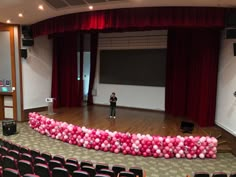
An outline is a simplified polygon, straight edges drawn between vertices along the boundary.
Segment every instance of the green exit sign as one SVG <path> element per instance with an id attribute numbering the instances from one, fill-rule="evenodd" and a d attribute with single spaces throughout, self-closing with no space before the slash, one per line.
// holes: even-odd
<path id="1" fill-rule="evenodd" d="M 6 87 L 2 87 L 1 90 L 3 92 L 8 92 L 8 88 Z"/>

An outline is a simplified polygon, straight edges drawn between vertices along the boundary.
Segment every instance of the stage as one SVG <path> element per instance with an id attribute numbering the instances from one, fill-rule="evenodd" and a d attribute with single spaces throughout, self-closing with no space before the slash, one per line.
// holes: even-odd
<path id="1" fill-rule="evenodd" d="M 158 111 L 147 110 L 124 108 L 117 108 L 117 114 L 116 119 L 112 118 L 109 118 L 109 106 L 104 106 L 96 105 L 94 106 L 87 106 L 72 108 L 60 108 L 53 111 L 57 114 L 51 115 L 47 115 L 47 111 L 39 112 L 41 114 L 53 119 L 73 124 L 73 125 L 84 126 L 88 128 L 92 128 L 106 130 L 123 132 L 136 133 L 155 135 L 166 136 L 175 136 L 179 135 L 184 136 L 212 136 L 217 138 L 221 134 L 221 130 L 217 127 L 200 127 L 194 122 L 194 129 L 192 133 L 182 133 L 180 127 L 181 121 L 187 121 L 181 117 L 174 117 L 170 115 L 166 115 L 164 112 Z"/>

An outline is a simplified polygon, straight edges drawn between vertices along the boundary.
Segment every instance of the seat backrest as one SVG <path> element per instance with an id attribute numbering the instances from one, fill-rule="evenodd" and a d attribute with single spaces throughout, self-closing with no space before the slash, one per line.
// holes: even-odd
<path id="1" fill-rule="evenodd" d="M 68 173 L 67 169 L 60 167 L 55 167 L 52 171 L 52 177 L 70 177 L 69 173 Z"/>
<path id="2" fill-rule="evenodd" d="M 114 171 L 107 169 L 101 169 L 99 173 L 109 175 L 111 177 L 116 177 Z"/>
<path id="3" fill-rule="evenodd" d="M 0 153 L 3 157 L 4 156 L 8 155 L 8 148 L 7 147 L 1 146 L 0 149 Z"/>
<path id="4" fill-rule="evenodd" d="M 29 149 L 27 147 L 21 146 L 20 149 L 20 153 L 30 153 Z"/>
<path id="5" fill-rule="evenodd" d="M 195 172 L 194 175 L 194 177 L 210 177 L 210 174 L 206 172 Z"/>
<path id="6" fill-rule="evenodd" d="M 94 167 L 90 166 L 84 166 L 80 168 L 82 169 L 80 170 L 88 172 L 90 177 L 94 177 L 96 173 L 96 171 Z"/>
<path id="7" fill-rule="evenodd" d="M 229 177 L 236 177 L 236 172 L 231 172 L 233 173 L 230 173 Z"/>
<path id="8" fill-rule="evenodd" d="M 72 177 L 89 177 L 89 173 L 85 171 L 77 170 L 72 173 Z"/>
<path id="9" fill-rule="evenodd" d="M 34 164 L 40 163 L 45 164 L 47 164 L 47 160 L 46 162 L 45 158 L 41 157 L 35 157 L 34 160 Z"/>
<path id="10" fill-rule="evenodd" d="M 41 155 L 40 151 L 38 150 L 30 150 L 30 153 L 33 158 L 38 157 L 42 156 Z"/>
<path id="11" fill-rule="evenodd" d="M 20 177 L 19 171 L 15 169 L 7 168 L 6 167 L 3 171 L 3 173 L 2 177 Z"/>
<path id="12" fill-rule="evenodd" d="M 84 160 L 80 162 L 80 167 L 82 168 L 84 166 L 93 166 L 93 163 L 90 161 Z"/>
<path id="13" fill-rule="evenodd" d="M 221 172 L 216 172 L 212 174 L 212 177 L 227 177 L 227 173 Z"/>
<path id="14" fill-rule="evenodd" d="M 48 166 L 49 164 L 49 168 L 51 171 L 56 167 L 62 167 L 62 165 L 60 161 L 56 160 L 50 160 Z"/>
<path id="15" fill-rule="evenodd" d="M 51 175 L 48 165 L 44 164 L 37 163 L 39 164 L 35 164 L 34 169 L 35 174 L 40 176 L 40 177 L 44 176 L 42 177 L 51 177 Z"/>
<path id="16" fill-rule="evenodd" d="M 125 166 L 121 165 L 113 165 L 112 169 L 114 172 L 116 177 L 121 171 L 125 171 L 126 170 Z"/>
<path id="17" fill-rule="evenodd" d="M 17 166 L 16 161 L 13 157 L 9 156 L 3 156 L 2 158 L 3 168 L 8 168 L 17 169 Z"/>
<path id="18" fill-rule="evenodd" d="M 31 155 L 32 154 L 24 153 L 22 154 L 21 155 L 21 159 L 24 160 L 31 161 L 29 162 L 33 163 L 33 159 Z"/>
<path id="19" fill-rule="evenodd" d="M 64 168 L 66 168 L 68 170 L 69 174 L 72 174 L 74 171 L 80 169 L 77 167 L 79 166 L 73 163 L 67 162 L 66 162 L 64 166 Z"/>
<path id="20" fill-rule="evenodd" d="M 52 155 L 49 153 L 41 153 L 41 157 L 45 158 L 45 159 L 48 163 L 51 159 L 52 161 Z"/>
<path id="21" fill-rule="evenodd" d="M 100 172 L 101 169 L 109 169 L 109 168 L 108 164 L 97 163 L 95 168 L 97 173 Z"/>
<path id="22" fill-rule="evenodd" d="M 138 167 L 130 167 L 129 171 L 134 173 L 136 177 L 143 177 L 143 172 L 142 168 Z"/>
<path id="23" fill-rule="evenodd" d="M 125 171 L 121 171 L 119 174 L 119 176 L 126 177 L 135 177 L 135 174 L 133 172 Z"/>
<path id="24" fill-rule="evenodd" d="M 19 171 L 22 176 L 29 173 L 30 174 L 31 173 L 32 175 L 33 171 L 33 168 L 31 162 L 26 160 L 20 160 L 19 159 L 18 164 Z"/>
<path id="25" fill-rule="evenodd" d="M 53 160 L 57 160 L 61 162 L 62 165 L 66 164 L 65 163 L 65 158 L 64 157 L 59 155 L 55 155 L 53 158 Z"/>
<path id="26" fill-rule="evenodd" d="M 9 150 L 8 153 L 8 155 L 18 160 L 20 159 L 20 153 L 16 150 Z"/>
<path id="27" fill-rule="evenodd" d="M 75 158 L 68 158 L 66 161 L 66 162 L 73 163 L 77 165 L 79 164 L 77 159 Z"/>

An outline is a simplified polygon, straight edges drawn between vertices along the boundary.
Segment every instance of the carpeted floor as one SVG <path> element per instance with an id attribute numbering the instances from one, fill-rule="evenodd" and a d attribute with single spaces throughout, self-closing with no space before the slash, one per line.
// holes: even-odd
<path id="1" fill-rule="evenodd" d="M 103 162 L 107 163 L 111 166 L 114 164 L 121 164 L 127 167 L 136 166 L 142 167 L 146 171 L 147 177 L 185 177 L 187 173 L 191 175 L 197 171 L 205 171 L 211 173 L 221 171 L 229 173 L 236 170 L 236 157 L 229 153 L 218 153 L 217 159 L 196 159 L 192 160 L 182 159 L 170 159 L 147 157 L 142 157 L 119 154 L 114 154 L 114 153 L 90 150 L 73 145 L 68 144 L 57 140 L 52 139 L 33 130 L 28 126 L 28 123 L 17 123 L 17 129 L 18 133 L 14 135 L 8 136 L 2 136 L 2 127 L 0 127 L 0 136 L 5 139 L 9 140 L 13 142 L 27 147 L 31 149 L 37 149 L 41 152 L 48 152 L 54 155 L 61 155 L 67 158 L 74 157 L 80 160 L 90 160 L 95 163 L 99 162 Z"/>

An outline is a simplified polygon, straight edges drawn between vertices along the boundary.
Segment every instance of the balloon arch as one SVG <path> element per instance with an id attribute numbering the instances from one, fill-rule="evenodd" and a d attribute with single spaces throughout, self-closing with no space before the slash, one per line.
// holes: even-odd
<path id="1" fill-rule="evenodd" d="M 54 139 L 57 139 L 71 144 L 90 149 L 101 150 L 101 151 L 134 155 L 142 156 L 146 157 L 151 156 L 157 158 L 157 157 L 172 158 L 186 158 L 190 159 L 199 158 L 216 158 L 218 140 L 214 137 L 204 136 L 174 136 L 176 137 L 168 136 L 164 137 L 160 136 L 152 136 L 148 134 L 144 135 L 140 134 L 141 133 L 135 134 L 118 132 L 114 131 L 95 129 L 77 126 L 63 122 L 56 121 L 34 112 L 29 114 L 29 126 L 33 129 L 44 135 L 46 135 Z"/>

